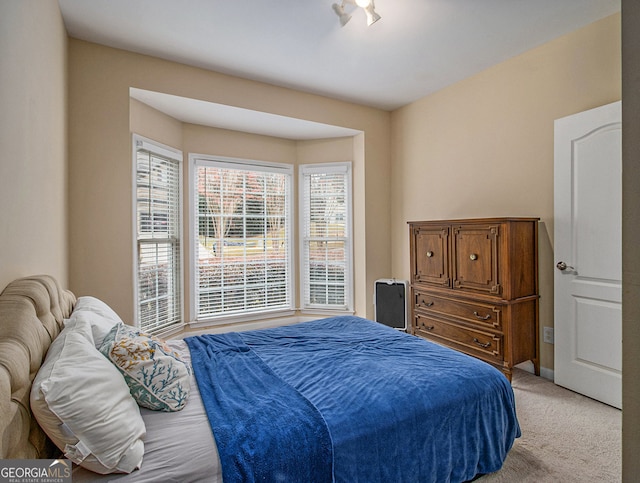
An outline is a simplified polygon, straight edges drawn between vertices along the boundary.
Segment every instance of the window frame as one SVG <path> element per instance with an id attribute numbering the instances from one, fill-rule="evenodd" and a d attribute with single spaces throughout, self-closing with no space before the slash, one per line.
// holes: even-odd
<path id="1" fill-rule="evenodd" d="M 353 248 L 354 244 L 353 235 L 353 187 L 352 162 L 347 161 L 343 162 L 303 164 L 298 166 L 298 200 L 299 220 L 298 225 L 300 269 L 299 273 L 300 311 L 304 313 L 325 313 L 329 314 L 342 313 L 354 313 L 354 263 Z M 311 304 L 306 301 L 307 288 L 310 284 L 309 279 L 309 274 L 305 272 L 305 265 L 303 258 L 306 252 L 306 236 L 304 232 L 306 224 L 305 218 L 306 214 L 305 203 L 306 203 L 305 176 L 309 173 L 345 173 L 347 191 L 345 199 L 347 220 L 345 229 L 346 233 L 346 245 L 345 249 L 347 260 L 345 260 L 345 305 L 333 306 L 326 304 Z"/>
<path id="2" fill-rule="evenodd" d="M 295 246 L 295 241 L 292 237 L 294 232 L 294 166 L 289 164 L 196 153 L 189 153 L 188 175 L 189 181 L 188 228 L 191 239 L 189 243 L 190 248 L 189 265 L 189 307 L 191 315 L 190 325 L 197 326 L 212 326 L 228 324 L 234 324 L 259 320 L 267 318 L 291 316 L 295 314 L 295 303 L 296 297 L 294 280 L 296 271 Z M 196 191 L 197 166 L 226 167 L 235 167 L 240 169 L 271 172 L 277 172 L 288 175 L 289 179 L 285 215 L 288 221 L 286 225 L 286 239 L 290 242 L 286 257 L 289 273 L 287 288 L 289 295 L 289 302 L 288 307 L 266 308 L 232 314 L 223 314 L 211 317 L 198 317 L 199 286 L 197 278 L 198 273 L 196 256 L 198 252 L 199 238 L 196 234 L 197 214 Z"/>
<path id="3" fill-rule="evenodd" d="M 185 290 L 184 281 L 184 252 L 183 213 L 183 154 L 181 150 L 156 141 L 137 134 L 132 134 L 132 214 L 133 270 L 133 288 L 134 304 L 133 325 L 150 333 L 167 335 L 181 330 L 185 326 L 184 309 Z M 179 265 L 176 276 L 179 286 L 179 292 L 177 297 L 178 317 L 177 321 L 150 329 L 142 327 L 139 318 L 139 283 L 139 250 L 137 217 L 138 203 L 137 191 L 138 155 L 138 150 L 146 150 L 158 156 L 177 162 L 178 166 L 177 188 L 178 192 L 177 222 L 178 250 L 177 260 Z"/>

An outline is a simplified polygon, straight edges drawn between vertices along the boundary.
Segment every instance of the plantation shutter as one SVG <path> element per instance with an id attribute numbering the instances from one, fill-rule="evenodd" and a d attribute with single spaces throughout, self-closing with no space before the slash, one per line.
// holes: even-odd
<path id="1" fill-rule="evenodd" d="M 137 322 L 139 327 L 146 332 L 154 332 L 182 322 L 182 312 L 180 216 L 180 155 L 139 140 L 136 143 L 136 200 L 137 296 Z"/>
<path id="2" fill-rule="evenodd" d="M 352 272 L 351 265 L 351 178 L 350 163 L 342 163 L 327 165 L 306 165 L 300 167 L 301 227 L 301 270 L 302 304 L 303 308 L 351 310 L 352 305 L 351 288 Z"/>
<path id="3" fill-rule="evenodd" d="M 290 216 L 291 168 L 196 159 L 194 172 L 195 218 L 194 228 L 195 254 L 196 318 L 200 320 L 235 315 L 244 315 L 292 308 Z"/>

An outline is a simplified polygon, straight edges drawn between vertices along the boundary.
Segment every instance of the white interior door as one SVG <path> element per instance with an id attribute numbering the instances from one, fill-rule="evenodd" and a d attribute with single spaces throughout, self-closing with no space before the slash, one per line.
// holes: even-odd
<path id="1" fill-rule="evenodd" d="M 554 226 L 555 277 L 554 302 L 555 332 L 554 375 L 557 384 L 621 409 L 622 337 L 621 296 L 621 198 L 622 169 L 621 164 L 621 102 L 610 104 L 555 121 Z"/>

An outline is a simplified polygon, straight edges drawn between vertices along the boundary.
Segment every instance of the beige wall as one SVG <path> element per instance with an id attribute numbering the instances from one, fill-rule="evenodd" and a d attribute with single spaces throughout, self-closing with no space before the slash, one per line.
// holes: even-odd
<path id="1" fill-rule="evenodd" d="M 353 138 L 355 162 L 359 168 L 354 186 L 358 197 L 356 216 L 360 230 L 357 234 L 356 309 L 360 315 L 372 315 L 372 285 L 376 278 L 388 277 L 391 270 L 388 199 L 390 171 L 390 113 L 383 111 L 228 76 L 77 40 L 69 39 L 69 215 L 71 219 L 69 245 L 69 280 L 71 289 L 80 294 L 92 294 L 105 300 L 126 320 L 133 319 L 133 249 L 131 216 L 132 204 L 131 128 L 145 114 L 157 117 L 158 127 L 139 133 L 153 139 L 156 133 L 164 133 L 186 151 L 272 161 L 304 155 L 304 143 L 299 154 L 296 143 L 286 140 L 212 129 L 185 124 L 180 135 L 172 122 L 142 109 L 130 114 L 129 88 L 134 87 L 355 129 L 365 133 Z M 169 139 L 156 139 L 171 146 Z"/>
<path id="2" fill-rule="evenodd" d="M 407 279 L 409 275 L 409 247 L 407 221 L 437 219 L 502 216 L 533 216 L 541 218 L 539 247 L 540 275 L 540 326 L 553 326 L 553 121 L 558 118 L 621 99 L 620 14 L 607 18 L 520 55 L 396 111 L 392 115 L 392 264 L 394 277 Z M 541 343 L 541 366 L 553 370 L 553 345 Z"/>
<path id="3" fill-rule="evenodd" d="M 183 146 L 183 123 L 131 97 L 130 101 L 129 122 L 131 132 L 144 137 L 164 144 L 177 150 L 182 150 Z"/>
<path id="4" fill-rule="evenodd" d="M 66 55 L 67 39 L 57 2 L 26 1 L 0 1 L 0 279 L 0 291 L 14 278 L 39 273 L 49 273 L 67 285 L 67 262 L 66 159 L 67 155 L 66 122 Z"/>

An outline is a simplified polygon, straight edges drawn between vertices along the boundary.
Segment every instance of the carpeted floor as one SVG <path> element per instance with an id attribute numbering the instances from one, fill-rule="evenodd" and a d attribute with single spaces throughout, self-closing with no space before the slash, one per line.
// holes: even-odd
<path id="1" fill-rule="evenodd" d="M 620 482 L 621 478 L 621 411 L 560 387 L 545 379 L 521 370 L 515 369 L 512 385 L 515 395 L 517 413 L 523 435 L 515 443 L 500 471 L 477 479 L 481 483 L 499 482 L 512 483 L 571 482 L 592 483 Z"/>

